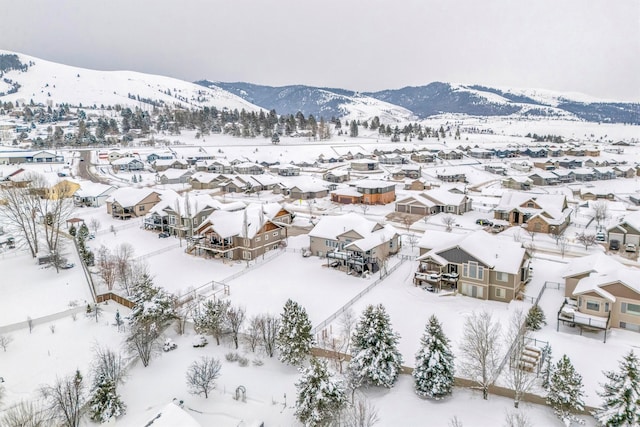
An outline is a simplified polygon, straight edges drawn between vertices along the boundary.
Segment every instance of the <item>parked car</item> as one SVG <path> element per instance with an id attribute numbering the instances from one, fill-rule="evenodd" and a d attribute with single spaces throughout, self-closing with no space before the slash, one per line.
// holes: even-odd
<path id="1" fill-rule="evenodd" d="M 332 262 L 329 265 L 330 267 L 335 268 L 339 267 L 341 265 L 340 261 L 336 260 Z"/>
<path id="2" fill-rule="evenodd" d="M 75 265 L 74 263 L 66 262 L 61 265 L 60 266 L 61 269 L 70 269 L 74 267 Z"/>
<path id="3" fill-rule="evenodd" d="M 595 236 L 595 240 L 599 242 L 605 242 L 606 240 L 606 234 L 603 232 L 597 232 Z"/>
<path id="4" fill-rule="evenodd" d="M 493 222 L 489 220 L 485 219 L 478 219 L 477 221 L 476 219 L 476 224 L 483 226 L 487 226 L 491 227 L 493 224 Z"/>
<path id="5" fill-rule="evenodd" d="M 302 255 L 304 257 L 310 257 L 312 254 L 313 253 L 309 250 L 303 250 Z"/>
<path id="6" fill-rule="evenodd" d="M 620 244 L 619 240 L 613 239 L 609 241 L 609 249 L 613 251 L 616 251 L 620 249 Z"/>
<path id="7" fill-rule="evenodd" d="M 491 231 L 498 233 L 504 231 L 505 227 L 504 225 L 500 224 L 493 224 L 491 228 Z"/>
<path id="8" fill-rule="evenodd" d="M 167 232 L 162 232 L 158 234 L 158 237 L 161 238 L 166 238 L 170 237 L 170 234 Z"/>
<path id="9" fill-rule="evenodd" d="M 163 346 L 163 351 L 167 352 L 173 350 L 174 350 L 177 348 L 177 344 L 170 339 L 171 338 L 167 338 L 164 343 Z"/>
<path id="10" fill-rule="evenodd" d="M 433 285 L 427 285 L 424 289 L 429 292 L 435 292 L 435 289 Z"/>
<path id="11" fill-rule="evenodd" d="M 636 251 L 636 245 L 632 243 L 627 243 L 625 246 L 625 252 L 631 252 L 635 253 Z"/>
<path id="12" fill-rule="evenodd" d="M 207 345 L 209 343 L 208 342 L 205 336 L 201 335 L 196 335 L 194 338 L 194 340 L 192 342 L 193 347 L 203 347 Z"/>

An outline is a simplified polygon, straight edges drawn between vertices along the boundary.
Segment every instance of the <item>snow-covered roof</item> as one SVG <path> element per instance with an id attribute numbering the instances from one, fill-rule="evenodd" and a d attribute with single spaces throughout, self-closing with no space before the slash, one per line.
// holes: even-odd
<path id="1" fill-rule="evenodd" d="M 198 195 L 183 196 L 172 190 L 163 190 L 161 197 L 161 201 L 148 211 L 152 214 L 157 214 L 162 216 L 166 215 L 165 209 L 178 212 L 185 217 L 188 211 L 194 218 L 201 211 L 208 208 L 220 209 L 223 204 L 207 195 L 202 194 Z"/>
<path id="2" fill-rule="evenodd" d="M 161 411 L 145 424 L 145 426 L 154 427 L 173 427 L 177 426 L 184 427 L 201 427 L 201 424 L 194 419 L 191 415 L 175 403 L 168 403 Z"/>
<path id="3" fill-rule="evenodd" d="M 163 176 L 169 179 L 174 179 L 182 177 L 186 175 L 191 175 L 193 171 L 186 169 L 181 169 L 169 168 L 164 171 L 160 172 L 159 171 L 159 176 Z"/>
<path id="4" fill-rule="evenodd" d="M 496 271 L 512 274 L 518 274 L 523 259 L 525 255 L 525 250 L 520 243 L 502 239 L 480 230 L 470 234 L 463 235 L 463 238 L 457 242 L 452 238 L 447 242 L 436 246 L 428 252 L 422 255 L 419 259 L 436 256 L 447 250 L 457 247 L 464 251 Z"/>
<path id="5" fill-rule="evenodd" d="M 436 230 L 426 230 L 420 239 L 417 245 L 419 248 L 432 249 L 435 247 L 439 247 L 450 246 L 455 244 L 465 238 L 466 233 L 463 234 L 454 232 L 448 232 Z"/>
<path id="6" fill-rule="evenodd" d="M 505 192 L 502 196 L 499 204 L 495 209 L 499 211 L 510 211 L 517 208 L 520 210 L 524 209 L 519 207 L 530 200 L 532 201 L 542 209 L 539 210 L 546 212 L 551 218 L 558 219 L 563 218 L 563 214 L 566 198 L 564 195 L 546 194 L 536 194 L 517 192 Z M 527 213 L 535 213 L 539 211 L 535 208 L 525 208 L 531 210 Z"/>
<path id="7" fill-rule="evenodd" d="M 597 253 L 590 255 L 572 259 L 568 264 L 564 272 L 562 277 L 565 278 L 588 273 L 595 272 L 602 274 L 611 272 L 624 266 L 613 258 L 602 253 Z"/>
<path id="8" fill-rule="evenodd" d="M 465 199 L 466 195 L 452 192 L 442 188 L 438 188 L 430 190 L 424 191 L 423 194 L 428 197 L 435 201 L 440 202 L 444 205 L 460 205 Z"/>
<path id="9" fill-rule="evenodd" d="M 158 159 L 153 162 L 155 166 L 170 166 L 176 163 L 184 165 L 188 165 L 188 162 L 182 159 Z"/>
<path id="10" fill-rule="evenodd" d="M 129 187 L 122 187 L 124 188 L 119 188 L 113 192 L 107 200 L 107 202 L 116 202 L 125 207 L 134 206 L 154 192 L 157 193 L 159 192 L 153 190 L 147 189 L 141 189 Z"/>
<path id="11" fill-rule="evenodd" d="M 209 183 L 213 181 L 221 175 L 219 174 L 204 172 L 197 172 L 192 175 L 191 179 L 203 183 Z"/>
<path id="12" fill-rule="evenodd" d="M 103 195 L 111 191 L 115 190 L 115 186 L 95 182 L 87 181 L 81 181 L 81 187 L 74 194 L 75 196 L 84 197 L 95 197 Z"/>
<path id="13" fill-rule="evenodd" d="M 625 216 L 622 222 L 611 227 L 607 230 L 611 230 L 615 228 L 619 225 L 625 223 L 634 229 L 640 231 L 640 211 L 636 211 Z"/>
<path id="14" fill-rule="evenodd" d="M 335 194 L 339 195 L 348 196 L 359 197 L 363 195 L 363 194 L 352 187 L 342 187 L 344 188 L 339 188 L 335 190 L 331 191 L 331 194 Z"/>
<path id="15" fill-rule="evenodd" d="M 590 292 L 594 292 L 606 299 L 612 302 L 616 302 L 616 297 L 608 291 L 602 288 L 608 285 L 620 282 L 627 287 L 640 295 L 640 270 L 633 268 L 620 267 L 607 273 L 593 273 L 589 276 L 582 279 L 578 282 L 574 290 L 573 295 L 578 295 Z"/>
<path id="16" fill-rule="evenodd" d="M 262 204 L 250 204 L 244 210 L 238 211 L 232 211 L 216 210 L 206 219 L 198 230 L 199 233 L 204 233 L 208 231 L 213 231 L 222 238 L 228 238 L 236 236 L 244 238 L 253 238 L 262 228 L 267 221 L 271 221 L 267 214 L 262 210 Z"/>
<path id="17" fill-rule="evenodd" d="M 384 188 L 392 186 L 395 186 L 395 183 L 387 181 L 379 180 L 372 180 L 364 179 L 366 180 L 361 180 L 353 183 L 356 187 L 361 188 L 375 189 L 376 188 Z"/>
<path id="18" fill-rule="evenodd" d="M 397 230 L 391 225 L 383 225 L 374 221 L 369 220 L 355 213 L 351 212 L 343 215 L 335 216 L 326 216 L 322 217 L 316 226 L 309 232 L 309 236 L 327 239 L 336 240 L 341 235 L 351 231 L 355 232 L 363 238 L 353 241 L 344 248 L 356 247 L 363 251 L 369 250 L 389 240 L 397 234 Z"/>

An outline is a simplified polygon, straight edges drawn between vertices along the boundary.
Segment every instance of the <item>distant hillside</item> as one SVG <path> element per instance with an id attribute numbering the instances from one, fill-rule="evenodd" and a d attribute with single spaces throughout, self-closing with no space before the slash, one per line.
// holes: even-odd
<path id="1" fill-rule="evenodd" d="M 383 123 L 403 122 L 415 120 L 415 115 L 409 110 L 366 95 L 342 89 L 328 88 L 321 88 L 298 85 L 278 87 L 264 86 L 241 82 L 231 83 L 203 81 L 195 82 L 206 87 L 219 87 L 265 109 L 271 110 L 275 109 L 278 114 L 295 114 L 299 111 L 306 115 L 310 114 L 318 118 L 323 117 L 328 120 L 334 117 L 352 120 L 369 120 L 377 115 Z"/>
<path id="2" fill-rule="evenodd" d="M 252 111 L 259 111 L 258 107 L 243 99 L 216 87 L 205 88 L 193 83 L 167 77 L 128 71 L 98 71 L 64 65 L 20 54 L 0 50 L 0 101 L 11 101 L 78 105 L 89 106 L 114 105 L 118 104 L 134 107 L 165 106 L 181 106 L 186 108 L 210 106 L 220 109 L 225 108 Z"/>
<path id="3" fill-rule="evenodd" d="M 294 114 L 298 111 L 327 119 L 334 117 L 355 118 L 360 119 L 378 115 L 383 122 L 391 120 L 402 121 L 411 116 L 420 119 L 447 113 L 484 116 L 546 117 L 599 122 L 640 124 L 640 104 L 601 101 L 578 94 L 567 94 L 552 91 L 531 89 L 500 89 L 477 85 L 454 85 L 449 83 L 435 82 L 424 86 L 412 87 L 368 93 L 359 93 L 342 89 L 322 88 L 303 86 L 270 87 L 240 82 L 230 83 L 202 81 L 197 83 L 210 87 L 215 86 L 220 87 L 266 109 L 275 109 L 280 114 Z M 382 102 L 377 105 L 374 100 Z"/>

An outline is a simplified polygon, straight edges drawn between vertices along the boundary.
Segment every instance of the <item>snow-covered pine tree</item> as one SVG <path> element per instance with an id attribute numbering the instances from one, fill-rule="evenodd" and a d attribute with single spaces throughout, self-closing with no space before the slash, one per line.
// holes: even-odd
<path id="1" fill-rule="evenodd" d="M 553 409 L 558 418 L 568 426 L 573 422 L 581 423 L 584 421 L 577 418 L 574 412 L 584 410 L 582 376 L 576 372 L 569 358 L 564 354 L 556 365 L 550 379 L 547 402 Z"/>
<path id="2" fill-rule="evenodd" d="M 102 376 L 98 381 L 94 390 L 89 404 L 90 412 L 90 417 L 93 422 L 105 423 L 109 421 L 113 418 L 118 418 L 125 414 L 126 407 L 116 389 L 116 385 L 112 380 Z"/>
<path id="3" fill-rule="evenodd" d="M 416 363 L 413 371 L 414 385 L 415 392 L 420 396 L 439 400 L 450 394 L 451 394 L 454 382 L 454 357 L 449 347 L 449 341 L 442 330 L 441 324 L 433 314 L 425 328 L 425 332 L 421 340 L 421 346 L 416 356 Z"/>
<path id="4" fill-rule="evenodd" d="M 604 426 L 612 426 L 627 427 L 640 426 L 640 365 L 637 357 L 631 350 L 619 363 L 619 371 L 608 371 L 604 373 L 608 380 L 605 384 L 601 384 L 603 390 L 597 393 L 603 400 L 602 407 L 593 414 L 597 421 Z"/>
<path id="5" fill-rule="evenodd" d="M 550 344 L 546 344 L 542 352 L 544 358 L 542 368 L 541 366 L 540 374 L 542 381 L 542 387 L 548 391 L 551 378 L 554 368 L 552 356 L 552 349 Z"/>
<path id="6" fill-rule="evenodd" d="M 536 331 L 541 329 L 543 325 L 546 325 L 546 318 L 544 313 L 542 309 L 538 305 L 534 305 L 529 309 L 526 319 L 526 328 L 532 331 Z"/>
<path id="7" fill-rule="evenodd" d="M 349 369 L 360 375 L 364 384 L 369 384 L 391 388 L 397 379 L 403 360 L 401 355 L 397 348 L 399 335 L 392 330 L 389 317 L 383 305 L 380 304 L 376 306 L 370 305 L 364 310 L 351 338 L 351 352 L 352 358 L 349 364 Z"/>
<path id="8" fill-rule="evenodd" d="M 334 377 L 329 371 L 326 362 L 312 357 L 310 363 L 310 367 L 305 369 L 301 369 L 301 378 L 296 382 L 297 396 L 295 407 L 295 416 L 306 426 L 312 427 L 322 425 L 327 425 L 341 410 L 347 402 L 345 390 L 341 382 Z"/>
<path id="9" fill-rule="evenodd" d="M 276 342 L 276 346 L 279 351 L 279 361 L 296 366 L 301 365 L 310 351 L 311 347 L 314 343 L 314 339 L 311 333 L 312 325 L 304 308 L 295 301 L 288 299 L 281 314 L 281 319 Z"/>
<path id="10" fill-rule="evenodd" d="M 167 322 L 175 317 L 174 308 L 174 301 L 171 295 L 159 287 L 154 286 L 151 278 L 145 274 L 137 284 L 133 288 L 133 292 L 131 300 L 134 304 L 131 312 L 128 317 L 131 325 L 138 324 L 147 324 L 152 323 L 159 329 L 165 326 Z"/>

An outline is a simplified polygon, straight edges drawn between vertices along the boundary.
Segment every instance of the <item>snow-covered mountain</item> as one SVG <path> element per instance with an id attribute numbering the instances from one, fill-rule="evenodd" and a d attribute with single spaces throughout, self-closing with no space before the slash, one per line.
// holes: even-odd
<path id="1" fill-rule="evenodd" d="M 99 71 L 75 67 L 52 62 L 22 54 L 0 50 L 0 100 L 13 101 L 60 104 L 64 103 L 87 106 L 125 105 L 142 107 L 152 105 L 181 106 L 187 108 L 204 106 L 252 111 L 258 111 L 260 108 L 235 95 L 215 86 L 207 88 L 190 82 L 168 77 L 129 71 Z"/>
<path id="2" fill-rule="evenodd" d="M 369 120 L 377 115 L 383 123 L 405 122 L 417 120 L 414 113 L 406 108 L 386 102 L 367 95 L 343 89 L 327 88 L 321 88 L 298 85 L 279 87 L 264 86 L 240 82 L 232 83 L 203 81 L 196 82 L 206 87 L 220 87 L 247 100 L 270 110 L 274 109 L 280 114 L 295 114 L 299 111 L 307 115 L 311 114 L 318 118 L 323 117 L 328 120 L 333 117 L 350 120 Z"/>

